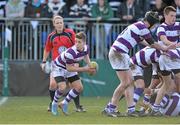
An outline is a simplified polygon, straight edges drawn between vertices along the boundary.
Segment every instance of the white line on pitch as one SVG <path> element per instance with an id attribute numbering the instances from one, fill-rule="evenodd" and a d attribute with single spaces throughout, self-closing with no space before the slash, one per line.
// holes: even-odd
<path id="1" fill-rule="evenodd" d="M 8 99 L 8 97 L 2 97 L 2 99 L 0 99 L 0 106 L 4 104 Z"/>

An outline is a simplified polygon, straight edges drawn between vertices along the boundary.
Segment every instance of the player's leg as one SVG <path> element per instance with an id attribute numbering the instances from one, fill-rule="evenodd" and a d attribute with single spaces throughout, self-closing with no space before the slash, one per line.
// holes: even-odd
<path id="1" fill-rule="evenodd" d="M 129 68 L 129 61 L 130 59 L 128 54 L 120 53 L 113 51 L 115 50 L 110 49 L 109 56 L 109 60 L 113 69 L 116 70 L 116 75 L 117 73 L 118 78 L 121 82 L 120 83 L 115 90 L 112 97 L 111 101 L 108 103 L 103 112 L 103 114 L 106 114 L 107 116 L 116 117 L 118 116 L 117 111 L 116 113 L 117 109 L 117 106 L 120 98 L 129 85 L 132 84 L 132 76 L 131 72 Z"/>
<path id="2" fill-rule="evenodd" d="M 144 72 L 142 68 L 136 65 L 134 65 L 132 69 L 131 67 L 132 75 L 134 77 L 134 81 L 135 87 L 133 98 L 135 105 L 137 103 L 143 93 L 145 86 L 144 80 L 143 73 Z"/>
<path id="3" fill-rule="evenodd" d="M 55 92 L 54 98 L 52 103 L 52 107 L 51 111 L 53 115 L 57 115 L 58 113 L 57 109 L 58 111 L 58 101 L 59 99 L 63 94 L 66 88 L 66 82 L 64 77 L 62 76 L 58 76 L 56 77 L 55 78 L 55 79 L 58 84 L 58 88 Z"/>
<path id="4" fill-rule="evenodd" d="M 116 114 L 117 110 L 118 107 L 117 107 L 119 100 L 119 99 L 127 88 L 128 88 L 129 85 L 132 84 L 132 80 L 131 77 L 128 76 L 132 74 L 131 73 L 129 69 L 128 71 L 116 71 L 117 74 L 119 79 L 121 79 L 121 82 L 117 87 L 114 92 L 110 103 L 109 102 L 105 109 L 109 114 L 110 115 L 114 117 L 117 117 L 118 114 Z M 135 111 L 135 105 L 134 107 L 133 98 L 130 102 L 130 100 L 127 100 L 127 103 L 129 108 L 133 106 L 133 107 Z M 127 93 L 130 91 L 127 91 L 125 95 L 127 97 L 131 94 Z M 133 93 L 132 96 L 130 97 L 133 97 Z"/>
<path id="5" fill-rule="evenodd" d="M 48 108 L 48 111 L 51 111 L 51 108 L 52 102 L 54 98 L 55 92 L 57 88 L 57 84 L 53 77 L 51 75 L 50 77 L 50 82 L 49 89 L 49 93 L 51 101 Z"/>
<path id="6" fill-rule="evenodd" d="M 159 89 L 161 87 L 160 83 L 164 83 L 163 82 L 162 76 L 160 72 L 159 65 L 157 64 L 152 64 L 152 71 L 153 69 L 152 74 L 151 82 L 149 86 L 146 90 L 149 90 L 145 92 L 144 96 L 143 103 L 145 106 L 146 109 L 148 107 L 145 105 L 149 105 L 149 101 L 151 96 L 151 90 L 157 88 L 159 85 Z"/>
<path id="7" fill-rule="evenodd" d="M 175 69 L 177 70 L 173 70 L 173 71 L 175 78 L 175 83 L 177 87 L 177 92 L 180 93 L 180 69 Z"/>
<path id="8" fill-rule="evenodd" d="M 68 104 L 71 100 L 75 98 L 80 94 L 83 89 L 83 86 L 80 79 L 78 75 L 74 75 L 74 76 L 68 78 L 68 81 L 71 83 L 72 87 L 71 89 L 65 98 L 60 104 L 60 108 L 61 107 L 64 114 L 68 114 L 67 111 Z"/>
<path id="9" fill-rule="evenodd" d="M 161 82 L 161 81 L 158 76 L 153 75 L 151 81 L 150 85 L 149 86 L 146 90 L 146 92 L 144 92 L 144 96 L 143 103 L 146 105 L 150 104 L 149 103 L 149 102 L 151 95 L 151 90 L 156 88 Z"/>
<path id="10" fill-rule="evenodd" d="M 76 109 L 74 110 L 77 112 L 86 112 L 86 111 L 82 105 L 80 103 L 80 95 L 79 95 L 73 99 Z M 68 92 L 71 90 L 72 86 L 68 81 L 67 84 L 67 88 L 70 90 Z M 68 93 L 67 92 L 67 94 L 68 94 Z"/>
<path id="11" fill-rule="evenodd" d="M 145 85 L 143 77 L 142 78 L 138 77 L 140 78 L 136 78 L 135 85 L 135 87 L 133 99 L 135 104 L 139 101 L 140 97 L 142 96 L 144 91 Z"/>
<path id="12" fill-rule="evenodd" d="M 154 115 L 158 114 L 156 115 L 160 114 L 158 113 L 160 108 L 160 103 L 162 100 L 162 99 L 169 89 L 168 87 L 169 87 L 172 81 L 171 76 L 171 72 L 165 71 L 163 71 L 162 74 L 163 76 L 162 77 L 164 82 L 162 86 L 159 90 L 157 94 L 157 96 L 155 102 L 152 107 L 152 109 L 153 109 L 151 114 Z"/>
<path id="13" fill-rule="evenodd" d="M 180 60 L 176 59 L 173 59 L 173 60 L 169 57 L 165 55 L 161 55 L 159 59 L 159 66 L 161 71 L 162 77 L 164 83 L 158 92 L 156 100 L 152 108 L 153 108 L 152 113 L 150 114 L 154 115 L 158 114 L 160 106 L 160 101 L 161 103 L 162 99 L 167 92 L 171 91 L 172 88 L 171 87 L 174 81 L 171 77 L 172 69 L 179 69 L 180 65 L 179 62 L 180 64 Z"/>
<path id="14" fill-rule="evenodd" d="M 127 110 L 127 116 L 131 116 L 135 117 L 139 116 L 139 114 L 136 110 L 135 112 L 135 104 L 133 99 L 134 91 L 134 85 L 132 84 L 131 83 L 129 87 L 128 85 L 128 87 L 125 91 L 125 95 L 128 109 Z"/>

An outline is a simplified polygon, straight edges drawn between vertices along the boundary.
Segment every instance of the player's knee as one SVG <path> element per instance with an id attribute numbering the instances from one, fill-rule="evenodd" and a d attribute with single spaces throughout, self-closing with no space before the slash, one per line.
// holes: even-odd
<path id="1" fill-rule="evenodd" d="M 49 89 L 52 90 L 56 90 L 57 88 L 57 84 L 54 82 L 50 82 Z"/>
<path id="2" fill-rule="evenodd" d="M 171 74 L 171 72 L 170 71 L 162 70 L 161 73 L 163 76 L 167 76 Z"/>
<path id="3" fill-rule="evenodd" d="M 75 86 L 75 88 L 78 92 L 82 92 L 83 91 L 83 87 L 80 83 L 80 85 Z"/>
<path id="4" fill-rule="evenodd" d="M 125 82 L 127 83 L 121 83 L 121 88 L 124 90 L 130 86 L 132 84 L 129 82 Z"/>
<path id="5" fill-rule="evenodd" d="M 141 83 L 137 85 L 136 88 L 140 88 L 144 89 L 145 87 L 146 86 L 142 83 Z"/>
<path id="6" fill-rule="evenodd" d="M 133 80 L 130 78 L 128 78 L 126 82 L 128 87 L 129 86 L 133 83 Z"/>

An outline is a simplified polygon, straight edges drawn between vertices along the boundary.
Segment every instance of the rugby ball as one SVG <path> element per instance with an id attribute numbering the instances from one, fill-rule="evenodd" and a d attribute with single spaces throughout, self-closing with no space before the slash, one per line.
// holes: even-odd
<path id="1" fill-rule="evenodd" d="M 90 66 L 91 64 L 91 67 L 96 69 L 96 72 L 94 73 L 89 73 L 89 75 L 95 75 L 97 72 L 99 68 L 98 63 L 94 61 L 91 61 Z"/>
<path id="2" fill-rule="evenodd" d="M 93 61 L 91 61 L 90 65 L 92 66 L 90 67 L 96 68 L 96 70 L 97 72 L 99 67 L 97 62 Z"/>

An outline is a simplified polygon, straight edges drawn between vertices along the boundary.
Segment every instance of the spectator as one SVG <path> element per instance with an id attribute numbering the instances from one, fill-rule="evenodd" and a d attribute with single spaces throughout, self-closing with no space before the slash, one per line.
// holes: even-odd
<path id="1" fill-rule="evenodd" d="M 75 5 L 71 6 L 69 14 L 70 17 L 80 18 L 84 18 L 91 17 L 90 9 L 87 4 L 84 3 L 84 0 L 77 0 L 77 3 Z"/>
<path id="2" fill-rule="evenodd" d="M 68 11 L 66 5 L 66 3 L 61 0 L 49 0 L 48 7 L 48 17 L 51 18 L 54 16 L 52 15 L 61 15 L 63 17 L 67 17 L 68 15 Z"/>
<path id="3" fill-rule="evenodd" d="M 113 18 L 113 11 L 111 7 L 108 3 L 107 0 L 98 0 L 98 3 L 92 7 L 91 12 L 92 10 L 92 17 L 96 18 L 98 22 L 99 21 L 104 21 L 104 22 L 109 19 L 112 18 Z M 102 41 L 95 41 L 99 43 L 99 58 L 103 58 L 102 59 L 107 56 L 107 44 L 110 42 L 106 39 L 107 38 L 105 37 L 109 35 L 109 32 L 111 28 L 111 24 L 103 23 L 103 25 L 100 25 L 99 30 L 100 30 L 99 35 L 99 36 L 101 40 Z"/>
<path id="4" fill-rule="evenodd" d="M 88 0 L 88 4 L 90 8 L 94 7 L 92 6 L 98 3 L 96 2 L 99 0 Z"/>
<path id="5" fill-rule="evenodd" d="M 124 0 L 108 0 L 108 2 L 112 9 L 115 16 L 117 16 L 118 8 L 123 1 Z"/>
<path id="6" fill-rule="evenodd" d="M 74 3 L 74 5 L 70 7 L 69 17 L 74 18 L 76 18 L 76 21 L 72 21 L 74 22 L 70 25 L 69 25 L 73 30 L 74 28 L 75 32 L 84 31 L 86 31 L 87 28 L 85 28 L 89 25 L 87 25 L 88 23 L 87 19 L 92 16 L 91 15 L 91 14 L 89 6 L 86 3 L 85 5 L 85 0 L 77 0 L 76 3 L 75 5 Z M 78 19 L 79 18 L 81 19 Z"/>
<path id="7" fill-rule="evenodd" d="M 151 10 L 158 12 L 159 17 L 162 18 L 163 16 L 163 11 L 166 6 L 167 6 L 166 3 L 163 2 L 163 0 L 155 0 L 155 4 L 153 9 Z"/>
<path id="8" fill-rule="evenodd" d="M 5 10 L 6 0 L 1 0 L 0 3 L 0 17 L 5 17 Z"/>
<path id="9" fill-rule="evenodd" d="M 98 4 L 96 4 L 92 7 L 91 12 L 92 10 L 92 17 L 97 19 L 98 21 L 102 20 L 106 20 L 112 18 L 113 18 L 113 13 L 112 9 L 108 3 L 107 4 L 107 0 L 98 0 Z"/>
<path id="10" fill-rule="evenodd" d="M 12 39 L 15 41 L 12 41 L 12 48 L 16 48 L 16 51 L 13 51 L 12 58 L 17 58 L 18 54 L 17 55 L 18 51 L 22 54 L 21 52 L 22 48 L 22 43 L 21 43 L 23 40 L 20 41 L 18 37 L 16 36 L 20 36 L 23 35 L 24 32 L 23 32 L 21 27 L 18 25 L 23 23 L 22 22 L 21 20 L 15 20 L 17 21 L 11 20 L 9 20 L 6 24 L 8 27 L 10 31 L 11 29 L 12 33 Z M 20 0 L 9 0 L 6 5 L 5 9 L 6 13 L 6 17 L 11 18 L 23 18 L 24 16 L 25 8 L 25 4 Z M 20 46 L 17 45 L 19 44 Z"/>
<path id="11" fill-rule="evenodd" d="M 118 9 L 118 18 L 119 16 L 121 20 L 122 18 L 122 22 L 131 23 L 135 22 L 135 20 L 136 22 L 138 18 L 139 20 L 140 14 L 140 8 L 139 6 L 135 4 L 135 0 L 127 0 L 121 4 Z"/>
<path id="12" fill-rule="evenodd" d="M 174 0 L 163 0 L 164 4 L 165 2 L 167 6 L 174 6 L 175 4 Z"/>
<path id="13" fill-rule="evenodd" d="M 174 0 L 176 5 L 176 8 L 177 18 L 180 18 L 180 0 Z"/>
<path id="14" fill-rule="evenodd" d="M 72 7 L 75 3 L 76 5 L 76 0 L 64 0 L 64 1 L 66 4 L 68 12 L 70 12 L 71 5 Z"/>
<path id="15" fill-rule="evenodd" d="M 150 11 L 150 2 L 152 1 L 148 0 L 136 0 L 136 6 L 137 4 L 140 8 L 140 13 L 141 15 L 145 15 L 145 14 L 149 9 Z"/>
<path id="16" fill-rule="evenodd" d="M 12 18 L 24 17 L 24 13 L 25 5 L 21 0 L 9 0 L 6 5 L 6 17 L 12 17 L 10 18 L 14 17 Z"/>
<path id="17" fill-rule="evenodd" d="M 42 11 L 44 6 L 41 4 L 41 0 L 32 0 L 32 2 L 29 2 L 25 10 L 25 17 L 29 17 L 34 18 L 43 17 L 44 16 Z"/>

